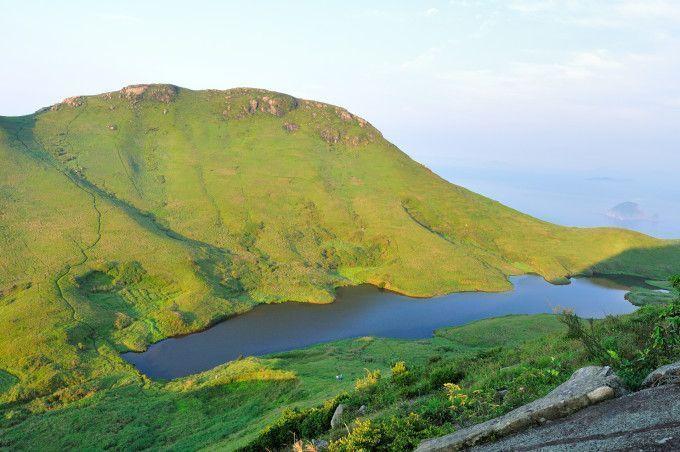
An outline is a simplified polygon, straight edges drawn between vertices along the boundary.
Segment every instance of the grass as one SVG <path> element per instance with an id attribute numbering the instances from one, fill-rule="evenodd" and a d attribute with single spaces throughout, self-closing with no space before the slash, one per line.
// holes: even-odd
<path id="1" fill-rule="evenodd" d="M 433 339 L 411 341 L 367 337 L 330 343 L 262 358 L 246 358 L 200 374 L 163 383 L 125 377 L 111 387 L 80 385 L 60 394 L 36 399 L 31 404 L 5 408 L 2 412 L 0 447 L 20 448 L 37 447 L 56 450 L 69 447 L 130 449 L 143 447 L 190 449 L 205 447 L 233 449 L 245 445 L 254 439 L 266 425 L 275 421 L 285 407 L 310 408 L 340 394 L 352 391 L 356 380 L 365 374 L 365 368 L 378 369 L 386 376 L 396 361 L 405 361 L 410 366 L 425 366 L 431 362 L 444 369 L 455 360 L 497 347 L 502 334 L 509 348 L 546 336 L 562 334 L 564 329 L 555 316 L 539 315 L 535 316 L 517 316 L 479 321 L 466 326 L 439 330 Z M 338 374 L 343 374 L 342 380 L 335 379 Z"/>
<path id="2" fill-rule="evenodd" d="M 442 180 L 382 138 L 376 128 L 340 108 L 262 90 L 193 91 L 162 84 L 76 98 L 25 117 L 0 117 L 0 332 L 0 369 L 17 380 L 0 392 L 0 405 L 42 413 L 47 427 L 64 406 L 87 407 L 90 399 L 123 406 L 131 391 L 160 387 L 140 376 L 118 356 L 120 351 L 139 350 L 162 338 L 196 331 L 226 317 L 249 310 L 258 303 L 291 301 L 330 302 L 338 285 L 369 283 L 410 295 L 427 296 L 456 291 L 509 289 L 508 275 L 533 272 L 555 282 L 575 274 L 608 273 L 662 279 L 680 270 L 680 245 L 624 230 L 566 228 L 543 222 Z M 149 406 L 174 400 L 160 389 L 148 389 Z M 242 382 L 244 389 L 264 384 L 295 385 L 294 380 L 274 383 Z M 278 404 L 298 400 L 286 392 Z M 93 422 L 79 429 L 98 429 Z M 110 432 L 91 436 L 103 440 Z"/>
<path id="3" fill-rule="evenodd" d="M 334 342 L 260 358 L 245 358 L 193 376 L 164 383 L 119 376 L 114 384 L 80 385 L 54 396 L 35 399 L 29 404 L 5 407 L 0 413 L 0 447 L 57 450 L 74 447 L 89 449 L 241 449 L 262 450 L 273 445 L 262 438 L 281 438 L 277 447 L 300 439 L 325 438 L 334 442 L 336 450 L 353 450 L 376 434 L 379 438 L 373 448 L 404 450 L 427 437 L 444 434 L 466 425 L 486 420 L 546 394 L 584 364 L 606 364 L 592 360 L 578 339 L 568 339 L 566 327 L 556 315 L 511 316 L 481 320 L 464 326 L 440 329 L 430 340 L 403 340 L 368 337 Z M 653 325 L 650 321 L 659 308 L 652 306 L 618 320 L 623 326 L 603 338 L 609 347 L 630 347 L 632 338 L 644 336 Z M 339 402 L 346 405 L 343 421 L 354 433 L 348 437 L 346 428 L 329 428 L 329 416 Z M 596 322 L 608 331 L 605 320 Z M 505 391 L 502 399 L 497 398 L 500 390 Z"/>
<path id="4" fill-rule="evenodd" d="M 610 317 L 587 324 L 567 312 L 559 316 L 559 324 L 554 316 L 513 316 L 482 321 L 465 327 L 441 330 L 431 345 L 438 339 L 447 338 L 460 347 L 452 354 L 434 354 L 425 362 L 415 359 L 400 361 L 400 352 L 393 353 L 393 366 L 389 369 L 369 367 L 356 379 L 354 388 L 311 409 L 288 410 L 244 448 L 248 450 L 274 450 L 300 440 L 300 446 L 319 438 L 330 440 L 330 451 L 379 450 L 412 450 L 424 439 L 447 434 L 501 415 L 542 396 L 564 381 L 579 367 L 590 364 L 612 366 L 629 389 L 636 389 L 648 373 L 659 366 L 680 359 L 680 300 L 675 290 L 675 301 L 665 305 L 649 303 L 635 313 L 620 317 Z M 342 427 L 329 427 L 330 416 L 340 402 L 344 405 Z M 558 325 L 567 327 L 566 333 Z"/>
<path id="5" fill-rule="evenodd" d="M 17 378 L 10 374 L 4 371 L 0 370 L 0 393 L 8 391 L 17 382 Z"/>

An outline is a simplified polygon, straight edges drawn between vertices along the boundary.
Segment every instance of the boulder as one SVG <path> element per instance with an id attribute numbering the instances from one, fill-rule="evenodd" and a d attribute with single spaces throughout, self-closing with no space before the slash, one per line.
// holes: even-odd
<path id="1" fill-rule="evenodd" d="M 471 450 L 477 452 L 502 452 L 519 450 L 548 451 L 680 451 L 680 385 L 666 385 L 646 389 L 590 406 L 562 419 L 540 425 L 498 440 L 473 447 Z"/>
<path id="2" fill-rule="evenodd" d="M 311 442 L 312 445 L 317 451 L 326 450 L 328 449 L 329 443 L 327 440 L 319 439 L 312 439 Z"/>
<path id="3" fill-rule="evenodd" d="M 592 391 L 587 394 L 587 396 L 591 403 L 595 403 L 615 397 L 615 390 L 608 386 L 602 386 Z"/>
<path id="4" fill-rule="evenodd" d="M 680 361 L 663 366 L 655 370 L 648 375 L 642 383 L 642 387 L 646 388 L 671 384 L 680 384 Z"/>
<path id="5" fill-rule="evenodd" d="M 340 424 L 344 410 L 344 406 L 343 404 L 339 404 L 335 410 L 330 422 L 330 428 L 334 428 Z"/>
<path id="6" fill-rule="evenodd" d="M 495 402 L 499 404 L 502 403 L 506 396 L 509 390 L 505 389 L 501 389 L 496 391 L 494 398 Z"/>
<path id="7" fill-rule="evenodd" d="M 626 391 L 620 379 L 615 375 L 610 367 L 589 366 L 577 370 L 569 379 L 544 397 L 514 410 L 498 418 L 466 428 L 445 436 L 424 441 L 418 446 L 417 451 L 447 451 L 458 450 L 478 444 L 492 438 L 497 438 L 518 432 L 532 425 L 541 424 L 547 421 L 561 418 L 581 409 L 604 400 L 624 395 Z"/>

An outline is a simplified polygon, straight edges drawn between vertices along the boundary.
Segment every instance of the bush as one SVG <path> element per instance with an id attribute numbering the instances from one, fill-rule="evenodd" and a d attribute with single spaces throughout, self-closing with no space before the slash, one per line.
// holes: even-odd
<path id="1" fill-rule="evenodd" d="M 459 364 L 454 363 L 432 369 L 427 377 L 431 388 L 441 388 L 446 383 L 459 383 L 465 376 L 465 372 L 461 369 Z"/>
<path id="2" fill-rule="evenodd" d="M 444 386 L 448 398 L 450 403 L 450 408 L 455 411 L 461 411 L 469 402 L 469 397 L 462 389 L 459 385 L 452 383 L 445 383 Z"/>
<path id="3" fill-rule="evenodd" d="M 258 437 L 240 450 L 247 451 L 277 450 L 291 445 L 297 440 L 301 438 L 311 439 L 325 433 L 330 427 L 330 421 L 339 403 L 344 399 L 344 395 L 327 401 L 323 405 L 305 410 L 293 409 L 288 409 L 284 411 L 279 419 L 265 428 Z"/>
<path id="4" fill-rule="evenodd" d="M 456 418 L 455 413 L 450 409 L 451 404 L 447 397 L 437 395 L 424 398 L 424 400 L 418 401 L 414 407 L 414 411 L 418 412 L 421 416 L 433 425 L 440 426 L 447 423 L 453 422 Z"/>
<path id="5" fill-rule="evenodd" d="M 113 283 L 116 286 L 128 286 L 140 282 L 146 274 L 146 272 L 140 263 L 135 261 L 127 262 L 120 265 L 113 269 L 112 272 L 114 274 Z"/>
<path id="6" fill-rule="evenodd" d="M 421 440 L 439 433 L 429 422 L 416 413 L 411 412 L 406 416 L 395 416 L 380 422 L 373 422 L 369 420 L 357 420 L 349 434 L 328 445 L 331 452 L 347 452 L 377 450 L 397 451 L 412 450 L 419 444 Z"/>
<path id="7" fill-rule="evenodd" d="M 561 313 L 560 319 L 568 328 L 567 336 L 581 342 L 589 359 L 599 364 L 608 365 L 615 368 L 628 386 L 637 387 L 648 373 L 658 367 L 680 357 L 680 299 L 676 299 L 663 306 L 648 305 L 643 307 L 627 318 L 608 317 L 600 322 L 589 320 L 585 326 L 584 321 L 570 312 Z M 672 285 L 676 288 L 680 286 L 680 276 L 671 278 Z"/>
<path id="8" fill-rule="evenodd" d="M 406 365 L 404 361 L 398 361 L 391 369 L 392 376 L 394 379 L 394 377 L 404 373 L 408 371 L 407 370 Z"/>
<path id="9" fill-rule="evenodd" d="M 372 390 L 377 384 L 381 377 L 381 373 L 379 368 L 372 372 L 366 368 L 366 376 L 363 377 L 356 380 L 355 385 L 355 389 L 359 391 L 366 390 Z"/>
<path id="10" fill-rule="evenodd" d="M 391 369 L 391 381 L 404 390 L 409 393 L 411 392 L 408 387 L 415 382 L 415 375 L 412 371 L 408 369 L 404 361 L 398 361 Z"/>
<path id="11" fill-rule="evenodd" d="M 329 444 L 329 452 L 351 452 L 363 450 L 373 450 L 381 443 L 381 437 L 379 429 L 373 428 L 372 424 L 370 420 L 359 420 L 355 421 L 351 432 L 344 437 Z"/>
<path id="12" fill-rule="evenodd" d="M 671 284 L 675 289 L 680 291 L 680 275 L 674 275 L 676 276 L 672 276 L 669 280 L 671 283 Z"/>

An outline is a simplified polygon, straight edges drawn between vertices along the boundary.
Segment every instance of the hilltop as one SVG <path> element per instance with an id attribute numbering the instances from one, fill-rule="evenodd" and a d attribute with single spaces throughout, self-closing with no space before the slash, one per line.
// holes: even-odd
<path id="1" fill-rule="evenodd" d="M 662 241 L 634 232 L 611 228 L 579 229 L 548 224 L 443 180 L 388 142 L 370 123 L 337 106 L 258 89 L 194 91 L 170 85 L 135 85 L 107 94 L 74 97 L 25 117 L 0 117 L 0 330 L 0 400 L 13 403 L 45 396 L 111 375 L 136 376 L 117 354 L 122 351 L 139 350 L 165 337 L 192 332 L 261 303 L 296 301 L 330 303 L 338 286 L 369 283 L 413 296 L 427 296 L 456 291 L 498 291 L 511 289 L 506 276 L 533 272 L 557 283 L 578 274 L 606 273 L 662 278 L 680 270 L 680 249 L 677 242 Z M 55 403 L 85 396 L 61 392 Z"/>

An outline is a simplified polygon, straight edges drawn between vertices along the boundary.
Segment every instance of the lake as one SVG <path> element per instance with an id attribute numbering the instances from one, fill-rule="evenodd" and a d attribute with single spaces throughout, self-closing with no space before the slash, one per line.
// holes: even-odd
<path id="1" fill-rule="evenodd" d="M 571 308 L 578 316 L 600 318 L 608 314 L 626 314 L 636 308 L 623 298 L 632 282 L 595 278 L 575 279 L 568 285 L 553 285 L 536 276 L 519 276 L 510 278 L 515 290 L 499 293 L 468 292 L 423 299 L 415 299 L 366 285 L 340 288 L 335 302 L 329 304 L 289 303 L 261 305 L 246 313 L 221 322 L 204 331 L 181 337 L 167 339 L 152 345 L 144 353 L 123 353 L 123 358 L 134 365 L 143 373 L 152 378 L 172 379 L 203 371 L 242 356 L 256 356 L 291 350 L 329 341 L 366 336 L 412 339 L 431 337 L 435 329 L 448 326 L 460 325 L 481 319 L 512 314 L 527 314 L 550 313 L 559 308 Z"/>

